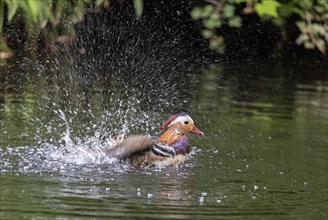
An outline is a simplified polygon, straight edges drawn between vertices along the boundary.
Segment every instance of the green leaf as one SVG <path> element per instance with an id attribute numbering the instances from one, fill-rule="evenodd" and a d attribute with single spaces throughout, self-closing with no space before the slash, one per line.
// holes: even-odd
<path id="1" fill-rule="evenodd" d="M 241 27 L 242 21 L 241 17 L 239 16 L 235 16 L 231 18 L 231 20 L 230 18 L 228 22 L 229 26 L 238 28 Z"/>
<path id="2" fill-rule="evenodd" d="M 315 7 L 314 5 L 314 10 L 319 13 L 324 13 L 325 12 L 325 8 L 324 8 L 320 6 L 316 5 Z"/>
<path id="3" fill-rule="evenodd" d="M 15 14 L 18 8 L 18 0 L 6 0 L 8 11 L 8 16 L 7 14 L 8 20 L 9 21 L 11 21 Z"/>
<path id="4" fill-rule="evenodd" d="M 264 0 L 261 2 L 256 3 L 255 7 L 255 11 L 257 12 L 260 17 L 265 16 L 265 15 L 273 17 L 278 17 L 278 13 L 277 10 L 281 5 L 280 3 L 275 0 Z"/>
<path id="5" fill-rule="evenodd" d="M 230 18 L 234 15 L 235 7 L 233 5 L 227 4 L 223 7 L 223 13 L 226 18 Z"/>
<path id="6" fill-rule="evenodd" d="M 39 1 L 32 0 L 28 0 L 28 4 L 30 12 L 33 18 L 36 19 L 39 15 L 41 11 L 39 5 L 40 7 L 39 2 Z"/>
<path id="7" fill-rule="evenodd" d="M 310 38 L 309 38 L 308 34 L 304 33 L 302 33 L 302 35 L 301 33 L 297 39 L 296 38 L 296 42 L 299 46 L 300 45 L 305 42 L 309 41 Z"/>
<path id="8" fill-rule="evenodd" d="M 234 0 L 234 2 L 238 4 L 245 3 L 252 3 L 253 0 Z"/>
<path id="9" fill-rule="evenodd" d="M 139 16 L 139 19 L 142 15 L 143 11 L 143 0 L 133 0 L 134 6 L 135 11 L 138 18 Z"/>
<path id="10" fill-rule="evenodd" d="M 104 3 L 104 0 L 96 0 L 96 7 L 98 7 Z"/>
<path id="11" fill-rule="evenodd" d="M 305 42 L 304 45 L 305 48 L 308 49 L 314 49 L 315 47 L 315 45 L 311 42 Z"/>
<path id="12" fill-rule="evenodd" d="M 327 34 L 324 27 L 323 25 L 317 23 L 313 23 L 312 26 L 312 30 L 316 33 L 321 34 L 319 35 L 325 36 L 325 34 Z"/>
<path id="13" fill-rule="evenodd" d="M 328 13 L 326 13 L 322 15 L 322 19 L 323 21 L 328 20 Z"/>
<path id="14" fill-rule="evenodd" d="M 325 53 L 326 49 L 325 41 L 323 39 L 319 39 L 316 44 L 316 47 L 323 53 Z"/>
<path id="15" fill-rule="evenodd" d="M 219 14 L 215 13 L 212 13 L 209 18 L 212 19 L 216 20 L 220 20 L 220 18 Z"/>
<path id="16" fill-rule="evenodd" d="M 285 23 L 285 19 L 281 17 L 276 17 L 278 18 L 273 18 L 272 21 L 275 25 L 280 27 L 281 26 Z"/>
<path id="17" fill-rule="evenodd" d="M 208 17 L 214 10 L 214 9 L 213 5 L 209 5 L 209 4 L 205 6 L 204 6 L 202 11 L 203 11 L 202 15 L 204 16 L 202 17 Z"/>
<path id="18" fill-rule="evenodd" d="M 214 34 L 212 30 L 208 30 L 206 29 L 202 31 L 202 33 L 203 37 L 207 39 L 212 38 Z"/>
<path id="19" fill-rule="evenodd" d="M 294 5 L 290 4 L 286 4 L 288 5 L 283 5 L 283 7 L 280 7 L 279 10 L 279 14 L 280 16 L 278 17 L 284 17 L 286 18 L 290 16 L 294 13 L 301 16 L 303 13 L 303 11 Z"/>
<path id="20" fill-rule="evenodd" d="M 210 46 L 209 44 L 210 49 L 212 49 L 218 51 L 219 53 L 223 53 L 224 51 L 224 40 L 222 36 L 217 36 L 211 39 L 210 40 Z"/>
<path id="21" fill-rule="evenodd" d="M 300 7 L 304 10 L 307 10 L 311 8 L 312 6 L 312 1 L 310 0 L 301 0 L 303 1 L 299 1 L 299 3 Z"/>
<path id="22" fill-rule="evenodd" d="M 203 22 L 204 26 L 208 29 L 212 29 L 221 27 L 221 23 L 222 24 L 220 20 L 216 19 L 209 19 L 211 18 L 203 20 Z"/>
<path id="23" fill-rule="evenodd" d="M 308 27 L 305 21 L 298 21 L 300 22 L 296 22 L 297 27 L 298 27 L 301 32 L 307 32 L 308 31 Z"/>
<path id="24" fill-rule="evenodd" d="M 202 16 L 202 9 L 199 7 L 195 7 L 191 12 L 191 14 L 190 14 L 192 18 L 192 19 L 197 20 L 201 18 Z"/>

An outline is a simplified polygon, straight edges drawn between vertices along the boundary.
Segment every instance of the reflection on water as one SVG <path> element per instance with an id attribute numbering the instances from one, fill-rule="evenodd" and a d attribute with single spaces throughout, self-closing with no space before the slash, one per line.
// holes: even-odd
<path id="1" fill-rule="evenodd" d="M 85 70 L 61 61 L 56 63 L 29 63 L 20 68 L 16 65 L 0 70 L 0 110 L 1 138 L 0 143 L 1 219 L 42 218 L 58 218 L 63 219 L 100 217 L 187 219 L 196 218 L 202 219 L 227 218 L 233 219 L 246 217 L 253 218 L 277 217 L 286 218 L 327 219 L 327 181 L 328 106 L 327 101 L 328 83 L 325 64 L 290 64 L 265 62 L 229 63 L 210 65 L 203 71 L 186 71 L 155 74 L 143 73 L 133 74 L 112 72 L 102 69 Z M 108 160 L 99 150 L 106 138 L 119 134 L 154 133 L 167 116 L 182 111 L 190 112 L 198 126 L 207 135 L 203 138 L 189 137 L 194 147 L 190 159 L 180 166 L 167 168 L 149 167 L 142 169 Z"/>

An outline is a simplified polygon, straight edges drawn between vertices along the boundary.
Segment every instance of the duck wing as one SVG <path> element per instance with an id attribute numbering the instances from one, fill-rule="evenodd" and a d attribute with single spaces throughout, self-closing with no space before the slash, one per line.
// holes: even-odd
<path id="1" fill-rule="evenodd" d="M 137 135 L 133 136 L 130 136 L 123 140 L 119 143 L 112 147 L 106 150 L 106 154 L 111 157 L 114 157 L 120 159 L 125 159 L 131 156 L 144 153 L 147 151 L 150 151 L 153 146 L 156 142 L 156 140 L 148 136 L 144 136 Z"/>
<path id="2" fill-rule="evenodd" d="M 153 152 L 156 156 L 165 157 L 171 157 L 177 154 L 176 153 L 176 152 L 172 146 L 164 144 L 159 143 L 155 143 L 152 148 L 152 154 Z"/>

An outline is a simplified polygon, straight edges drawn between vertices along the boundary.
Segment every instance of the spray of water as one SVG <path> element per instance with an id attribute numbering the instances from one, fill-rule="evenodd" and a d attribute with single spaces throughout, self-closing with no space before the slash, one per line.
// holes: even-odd
<path id="1" fill-rule="evenodd" d="M 200 59 L 200 53 L 196 53 L 193 47 L 195 43 L 188 38 L 190 24 L 180 23 L 180 16 L 186 16 L 187 11 L 177 13 L 178 18 L 169 24 L 159 25 L 162 17 L 156 13 L 149 13 L 144 19 L 151 22 L 138 21 L 134 19 L 128 19 L 127 12 L 120 8 L 112 8 L 110 13 L 103 13 L 96 16 L 87 14 L 85 22 L 78 27 L 78 39 L 72 50 L 63 49 L 54 57 L 19 60 L 16 67 L 23 77 L 22 89 L 33 101 L 33 107 L 29 106 L 31 111 L 31 116 L 21 121 L 26 127 L 26 135 L 28 139 L 24 142 L 14 146 L 10 138 L 2 141 L 0 165 L 1 172 L 8 172 L 14 170 L 21 172 L 51 171 L 76 169 L 76 166 L 90 167 L 97 165 L 113 164 L 115 161 L 107 158 L 102 149 L 108 138 L 114 138 L 118 135 L 147 134 L 156 132 L 162 121 L 171 114 L 183 111 L 188 112 L 190 75 L 195 69 L 196 61 Z M 13 80 L 12 84 L 8 82 L 9 86 L 17 87 L 17 81 Z"/>

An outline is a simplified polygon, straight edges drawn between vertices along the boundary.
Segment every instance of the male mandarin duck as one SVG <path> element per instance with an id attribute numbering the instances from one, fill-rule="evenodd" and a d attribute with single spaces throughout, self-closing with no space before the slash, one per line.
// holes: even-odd
<path id="1" fill-rule="evenodd" d="M 117 142 L 113 146 L 106 150 L 107 155 L 110 157 L 125 161 L 128 161 L 135 165 L 150 164 L 165 166 L 180 164 L 186 160 L 190 152 L 190 148 L 188 140 L 186 137 L 186 133 L 190 132 L 199 135 L 205 135 L 194 124 L 194 122 L 192 118 L 186 114 L 177 114 L 172 116 L 166 121 L 165 121 L 160 129 L 160 132 L 153 136 L 145 136 L 137 135 L 131 136 Z"/>

